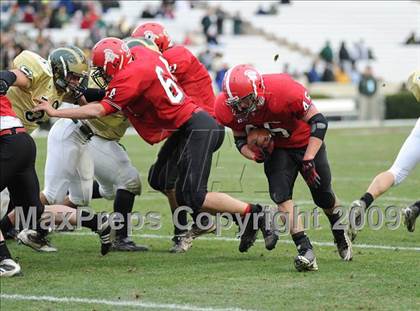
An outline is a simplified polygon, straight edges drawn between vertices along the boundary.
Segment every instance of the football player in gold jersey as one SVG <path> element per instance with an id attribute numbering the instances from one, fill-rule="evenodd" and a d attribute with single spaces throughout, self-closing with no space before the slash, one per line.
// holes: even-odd
<path id="1" fill-rule="evenodd" d="M 14 59 L 12 70 L 0 71 L 0 95 L 5 95 L 12 105 L 17 117 L 21 121 L 27 132 L 32 132 L 41 122 L 45 122 L 48 118 L 47 114 L 30 111 L 36 106 L 35 100 L 43 98 L 51 100 L 57 108 L 63 100 L 77 101 L 82 96 L 88 81 L 89 67 L 84 53 L 78 47 L 70 46 L 52 50 L 47 61 L 33 52 L 25 50 Z M 49 244 L 43 232 L 26 229 L 19 232 L 18 239 L 35 249 L 45 251 L 57 251 Z M 90 228 L 99 234 L 102 245 L 102 254 L 107 253 L 110 247 L 109 233 L 110 228 L 106 220 L 99 227 L 97 223 L 90 221 L 82 221 L 82 225 Z M 0 225 L 2 231 L 7 234 L 14 227 L 14 213 L 12 212 L 1 220 Z M 77 215 L 75 210 L 61 206 L 52 206 L 45 209 L 51 212 L 70 212 L 75 220 Z M 38 181 L 35 177 L 33 183 L 38 185 L 33 189 L 38 189 L 33 195 L 39 196 L 39 188 Z M 12 205 L 14 200 L 20 201 L 11 197 Z"/>

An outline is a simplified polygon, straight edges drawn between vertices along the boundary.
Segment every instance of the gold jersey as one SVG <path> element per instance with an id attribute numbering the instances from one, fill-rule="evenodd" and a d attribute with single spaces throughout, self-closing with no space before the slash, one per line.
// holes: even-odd
<path id="1" fill-rule="evenodd" d="M 95 134 L 103 138 L 110 140 L 114 140 L 118 141 L 123 137 L 127 129 L 130 125 L 128 120 L 121 111 L 110 115 L 95 119 L 91 119 L 87 121 L 90 126 Z M 90 78 L 89 81 L 89 88 L 98 88 L 95 82 Z"/>
<path id="2" fill-rule="evenodd" d="M 43 97 L 50 101 L 55 108 L 58 108 L 66 94 L 65 92 L 59 92 L 54 85 L 52 71 L 48 61 L 37 54 L 27 50 L 25 50 L 13 59 L 13 68 L 18 69 L 26 75 L 31 82 L 27 88 L 11 86 L 7 92 L 7 96 L 11 102 L 14 110 L 28 132 L 31 132 L 37 128 L 39 123 L 46 122 L 49 118 L 47 114 L 43 111 L 33 113 L 31 110 L 37 105 L 34 100 Z"/>

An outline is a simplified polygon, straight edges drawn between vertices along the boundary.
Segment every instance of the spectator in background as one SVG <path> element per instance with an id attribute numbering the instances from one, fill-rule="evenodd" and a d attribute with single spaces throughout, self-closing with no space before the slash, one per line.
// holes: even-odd
<path id="1" fill-rule="evenodd" d="M 220 69 L 216 71 L 215 76 L 215 81 L 217 88 L 218 92 L 221 92 L 223 88 L 223 80 L 225 75 L 229 68 L 229 67 L 227 63 L 223 63 L 221 68 L 218 68 Z"/>
<path id="2" fill-rule="evenodd" d="M 255 14 L 258 15 L 267 15 L 268 13 L 269 12 L 265 10 L 262 5 L 259 5 L 257 10 Z"/>
<path id="3" fill-rule="evenodd" d="M 328 63 L 332 63 L 333 61 L 333 52 L 330 43 L 330 41 L 326 41 L 325 45 L 322 49 L 319 55 L 324 61 Z"/>
<path id="4" fill-rule="evenodd" d="M 219 7 L 218 6 L 215 12 L 216 16 L 216 18 L 217 34 L 220 35 L 224 34 L 223 33 L 223 28 L 225 16 L 225 12 Z"/>
<path id="5" fill-rule="evenodd" d="M 356 62 L 353 60 L 352 59 L 351 66 L 350 73 L 349 73 L 352 84 L 359 85 L 361 75 L 360 74 L 356 66 Z"/>
<path id="6" fill-rule="evenodd" d="M 28 5 L 28 6 L 25 7 L 22 20 L 23 23 L 33 23 L 35 18 L 34 15 L 35 15 L 35 11 L 33 7 Z"/>
<path id="7" fill-rule="evenodd" d="M 80 27 L 82 29 L 90 29 L 96 22 L 100 17 L 95 11 L 96 11 L 94 6 L 92 5 L 90 5 L 87 12 L 86 13 L 83 18 Z"/>
<path id="8" fill-rule="evenodd" d="M 327 63 L 324 70 L 321 80 L 323 81 L 321 82 L 334 82 L 335 80 L 335 78 L 333 70 L 333 65 L 331 63 Z"/>
<path id="9" fill-rule="evenodd" d="M 343 65 L 335 65 L 335 71 L 334 75 L 335 77 L 335 81 L 339 83 L 346 84 L 350 83 L 350 81 L 351 81 L 349 76 L 346 72 Z"/>
<path id="10" fill-rule="evenodd" d="M 313 83 L 321 81 L 321 78 L 319 72 L 318 74 L 317 65 L 318 65 L 317 61 L 314 61 L 312 65 L 311 70 L 306 74 L 309 83 Z"/>
<path id="11" fill-rule="evenodd" d="M 111 8 L 119 8 L 120 6 L 119 1 L 117 0 L 100 0 L 102 7 L 102 12 L 105 13 Z M 69 1 L 72 2 L 76 2 L 75 4 L 80 1 Z M 80 2 L 82 2 L 81 0 Z"/>
<path id="12" fill-rule="evenodd" d="M 349 53 L 347 49 L 345 41 L 342 41 L 340 45 L 339 53 L 339 57 L 340 65 L 342 65 L 346 62 L 350 62 L 351 60 L 350 54 Z"/>
<path id="13" fill-rule="evenodd" d="M 239 11 L 237 11 L 234 16 L 233 19 L 233 34 L 236 35 L 241 35 L 242 33 L 242 27 L 243 21 L 241 15 Z"/>
<path id="14" fill-rule="evenodd" d="M 208 71 L 212 70 L 213 57 L 214 57 L 210 49 L 206 49 L 205 51 L 200 53 L 198 56 L 199 61 L 205 66 Z"/>
<path id="15" fill-rule="evenodd" d="M 206 15 L 202 18 L 201 23 L 203 31 L 203 33 L 207 38 L 208 31 L 210 27 L 212 24 L 212 17 L 211 19 L 212 14 L 212 10 L 210 8 L 206 13 Z"/>
<path id="16" fill-rule="evenodd" d="M 140 17 L 143 18 L 147 19 L 148 18 L 155 18 L 156 14 L 153 11 L 150 5 L 147 5 L 143 11 Z"/>
<path id="17" fill-rule="evenodd" d="M 61 28 L 69 21 L 69 17 L 67 14 L 66 8 L 65 6 L 61 6 L 54 9 L 53 9 L 51 17 L 49 23 L 48 27 L 51 28 Z"/>
<path id="18" fill-rule="evenodd" d="M 366 66 L 365 70 L 361 77 L 359 84 L 359 106 L 360 114 L 359 116 L 361 120 L 381 120 L 381 108 L 379 104 L 378 97 L 376 96 L 378 83 L 376 78 L 374 77 L 372 69 L 370 66 Z"/>
<path id="19" fill-rule="evenodd" d="M 206 37 L 208 46 L 209 45 L 218 45 L 217 35 L 217 31 L 215 26 L 213 24 L 209 29 L 207 33 L 207 37 Z"/>

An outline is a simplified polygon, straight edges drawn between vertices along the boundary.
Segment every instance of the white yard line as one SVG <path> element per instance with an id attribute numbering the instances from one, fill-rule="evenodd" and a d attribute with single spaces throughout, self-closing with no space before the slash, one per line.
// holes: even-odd
<path id="1" fill-rule="evenodd" d="M 362 244 L 353 244 L 353 248 L 369 249 L 373 249 L 390 250 L 394 251 L 397 250 L 420 251 L 420 247 L 395 246 L 389 245 Z M 159 239 L 170 240 L 174 236 L 167 235 L 145 234 L 134 234 L 131 236 L 144 238 L 149 239 Z M 200 239 L 198 240 L 211 241 L 235 242 L 239 242 L 237 238 L 223 237 L 208 237 L 204 236 L 197 239 Z M 88 232 L 64 232 L 60 234 L 66 235 L 85 236 L 95 235 L 94 233 Z M 335 247 L 335 244 L 333 242 L 329 242 L 311 241 L 311 243 L 315 245 L 322 246 Z M 288 240 L 284 240 L 280 239 L 278 243 L 288 244 L 292 244 L 295 242 Z M 265 242 L 261 239 L 257 239 L 257 242 Z"/>
<path id="2" fill-rule="evenodd" d="M 43 296 L 24 295 L 16 294 L 0 294 L 0 299 L 5 299 L 21 301 L 41 301 L 46 302 L 69 303 L 94 304 L 106 305 L 118 307 L 131 307 L 151 309 L 179 310 L 200 311 L 248 311 L 248 310 L 237 308 L 222 308 L 202 307 L 190 305 L 154 303 L 155 302 L 148 302 L 125 300 L 116 300 L 96 299 L 92 299 L 76 297 L 65 297 Z"/>

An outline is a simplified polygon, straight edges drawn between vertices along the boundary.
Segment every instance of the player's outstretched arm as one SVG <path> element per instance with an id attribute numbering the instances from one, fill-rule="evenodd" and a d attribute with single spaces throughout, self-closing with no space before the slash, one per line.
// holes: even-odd
<path id="1" fill-rule="evenodd" d="M 26 87 L 30 86 L 31 81 L 30 80 L 24 73 L 17 69 L 12 69 L 14 70 L 1 70 L 0 73 L 0 95 L 6 95 L 7 91 L 8 91 L 9 87 L 13 86 L 22 87 L 26 88 Z"/>
<path id="2" fill-rule="evenodd" d="M 63 118 L 80 119 L 87 119 L 98 118 L 106 115 L 105 109 L 100 103 L 96 102 L 91 103 L 78 108 L 60 109 L 58 110 L 52 107 L 52 106 L 47 100 L 41 99 L 34 99 L 39 104 L 32 110 L 33 112 L 40 111 L 44 111 L 51 117 Z"/>

